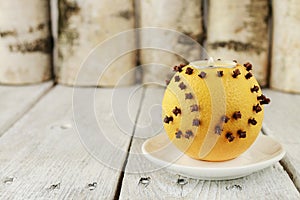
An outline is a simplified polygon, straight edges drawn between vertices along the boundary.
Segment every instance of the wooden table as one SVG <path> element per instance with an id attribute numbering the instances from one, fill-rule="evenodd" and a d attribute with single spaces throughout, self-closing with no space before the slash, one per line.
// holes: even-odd
<path id="1" fill-rule="evenodd" d="M 300 199 L 300 135 L 298 131 L 300 127 L 300 95 L 282 93 L 266 89 L 264 92 L 272 99 L 272 103 L 266 109 L 263 131 L 266 134 L 275 136 L 283 145 L 287 152 L 286 156 L 279 162 L 270 167 L 243 178 L 225 181 L 209 181 L 186 178 L 169 172 L 163 169 L 145 173 L 144 167 L 153 165 L 142 156 L 136 157 L 134 153 L 140 153 L 140 147 L 144 140 L 143 135 L 146 132 L 160 131 L 155 127 L 161 126 L 159 117 L 151 119 L 151 115 L 156 116 L 159 111 L 159 106 L 163 92 L 163 88 L 151 87 L 140 87 L 134 86 L 115 89 L 98 88 L 93 90 L 95 98 L 95 115 L 99 123 L 109 137 L 116 148 L 109 150 L 99 141 L 99 149 L 98 156 L 93 155 L 94 147 L 86 145 L 86 141 L 93 143 L 95 139 L 90 137 L 97 129 L 96 124 L 89 124 L 86 120 L 91 101 L 79 105 L 76 101 L 83 102 L 86 96 L 91 93 L 91 88 L 76 88 L 75 93 L 84 99 L 72 101 L 73 88 L 53 84 L 49 82 L 38 85 L 19 87 L 0 86 L 0 95 L 0 199 L 167 199 Z M 118 108 L 114 111 L 111 106 L 113 97 L 117 99 L 112 102 Z M 113 163 L 113 167 L 106 166 L 106 161 Z M 150 177 L 149 182 L 139 180 Z M 99 156 L 104 160 L 105 162 L 99 162 Z M 133 166 L 136 173 L 131 173 Z M 115 113 L 121 113 L 116 118 Z"/>

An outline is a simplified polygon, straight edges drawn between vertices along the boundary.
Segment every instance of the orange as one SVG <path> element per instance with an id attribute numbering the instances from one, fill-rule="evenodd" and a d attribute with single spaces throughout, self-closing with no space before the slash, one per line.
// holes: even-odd
<path id="1" fill-rule="evenodd" d="M 253 143 L 261 130 L 264 113 L 264 104 L 268 103 L 269 99 L 262 95 L 260 87 L 252 73 L 251 72 L 252 66 L 249 62 L 243 66 L 234 62 L 232 67 L 227 67 L 221 64 L 214 67 L 199 68 L 194 65 L 179 66 L 174 67 L 177 71 L 167 86 L 162 103 L 164 127 L 169 138 L 175 145 L 179 149 L 192 158 L 209 161 L 223 161 L 235 158 L 247 150 Z"/>

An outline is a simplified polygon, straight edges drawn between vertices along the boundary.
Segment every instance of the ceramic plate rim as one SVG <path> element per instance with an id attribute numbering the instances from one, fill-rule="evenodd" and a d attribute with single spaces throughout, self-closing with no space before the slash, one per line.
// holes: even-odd
<path id="1" fill-rule="evenodd" d="M 200 167 L 191 166 L 178 164 L 176 162 L 179 158 L 175 160 L 173 164 L 165 160 L 160 159 L 154 156 L 149 152 L 146 149 L 146 145 L 150 143 L 153 138 L 165 133 L 163 132 L 159 134 L 146 140 L 142 145 L 142 152 L 146 158 L 155 164 L 170 169 L 171 171 L 175 169 L 178 170 L 178 169 L 182 169 L 197 170 L 203 172 L 201 173 L 210 172 L 215 172 L 217 173 L 222 172 L 226 172 L 224 173 L 234 170 L 242 170 L 244 173 L 237 175 L 238 177 L 245 176 L 247 175 L 263 169 L 269 166 L 282 159 L 286 153 L 284 149 L 280 143 L 273 137 L 269 135 L 265 135 L 261 134 L 258 138 L 263 137 L 267 138 L 271 140 L 275 143 L 279 145 L 279 150 L 272 156 L 268 159 L 266 159 L 252 163 L 240 166 L 230 167 L 218 167 L 210 168 L 206 166 Z M 204 178 L 208 179 L 212 178 L 216 180 L 216 178 L 218 178 L 222 179 L 227 176 L 213 176 L 210 175 L 206 176 L 199 176 L 196 178 Z M 182 173 L 180 174 L 187 176 L 192 176 Z M 249 169 L 248 170 L 250 171 L 245 173 L 244 171 L 245 170 Z M 216 161 L 217 165 L 221 163 Z M 209 162 L 212 164 L 215 162 Z M 202 162 L 207 162 L 205 161 L 199 161 Z"/>

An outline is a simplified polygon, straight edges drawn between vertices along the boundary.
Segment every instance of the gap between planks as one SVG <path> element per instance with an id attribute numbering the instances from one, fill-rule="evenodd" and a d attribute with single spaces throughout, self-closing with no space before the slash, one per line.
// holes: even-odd
<path id="1" fill-rule="evenodd" d="M 16 114 L 14 119 L 11 119 L 11 122 L 6 126 L 0 127 L 0 137 L 2 137 L 10 128 L 14 126 L 15 123 L 19 121 L 22 117 L 32 109 L 41 99 L 55 87 L 55 83 L 51 81 L 49 81 L 43 83 L 25 86 L 0 86 L 3 87 L 10 87 L 14 88 L 17 87 L 18 89 L 22 89 L 22 87 L 32 87 L 30 86 L 36 87 L 40 86 L 41 87 L 45 87 L 45 90 L 41 91 L 41 93 L 37 95 L 33 101 L 28 103 L 28 105 L 25 105 L 23 110 L 21 110 L 23 108 L 17 108 L 22 111 L 21 112 Z M 14 92 L 16 91 L 11 91 Z"/>
<path id="2" fill-rule="evenodd" d="M 296 182 L 295 183 L 294 177 L 295 175 L 293 174 L 293 170 L 290 169 L 290 164 L 287 163 L 288 161 L 286 157 L 284 156 L 279 162 L 279 163 L 289 176 L 293 183 L 295 187 L 298 191 L 300 194 L 300 188 Z M 268 136 L 268 135 L 270 136 L 265 129 L 265 125 L 263 125 L 261 132 L 263 134 Z"/>
<path id="3" fill-rule="evenodd" d="M 290 169 L 290 164 L 286 163 L 289 162 L 285 155 L 279 162 L 279 163 L 289 176 L 293 183 L 295 187 L 298 191 L 300 194 L 300 188 L 296 182 L 295 183 L 294 177 L 295 175 L 293 174 L 293 170 Z M 261 131 L 262 133 L 263 134 L 268 136 L 268 135 L 270 136 L 267 132 L 264 124 Z"/>
<path id="4" fill-rule="evenodd" d="M 271 104 L 265 110 L 265 118 L 263 128 L 264 133 L 268 135 L 276 137 L 277 140 L 281 142 L 287 153 L 280 163 L 284 169 L 288 174 L 293 182 L 298 191 L 300 192 L 300 167 L 299 151 L 300 143 L 298 131 L 300 127 L 299 123 L 300 115 L 299 103 L 300 101 L 300 95 L 282 92 L 270 89 L 265 89 L 264 92 L 271 100 Z"/>
<path id="5" fill-rule="evenodd" d="M 127 151 L 127 152 L 124 163 L 123 164 L 121 173 L 119 177 L 115 194 L 114 199 L 119 199 L 122 187 L 125 171 L 128 161 L 129 155 L 132 145 L 133 140 L 135 133 L 137 124 L 141 111 L 141 110 L 145 95 L 145 87 L 143 87 L 143 89 L 140 102 L 139 102 L 137 114 L 136 116 L 134 125 L 131 138 L 130 139 L 129 145 Z"/>

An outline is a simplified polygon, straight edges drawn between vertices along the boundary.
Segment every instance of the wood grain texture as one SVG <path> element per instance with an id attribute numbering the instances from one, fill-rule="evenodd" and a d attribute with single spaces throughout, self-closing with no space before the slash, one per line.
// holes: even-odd
<path id="1" fill-rule="evenodd" d="M 299 1 L 295 0 L 279 1 L 281 0 L 273 0 L 273 34 L 272 57 L 271 84 L 271 87 L 284 91 L 292 92 L 296 92 L 300 93 L 300 81 L 298 75 L 300 72 L 300 67 L 297 65 L 300 61 L 299 55 L 300 53 L 300 30 L 299 26 L 300 20 L 299 14 L 300 10 L 300 6 Z"/>
<path id="2" fill-rule="evenodd" d="M 19 84 L 38 83 L 47 80 L 51 78 L 52 64 L 51 60 L 52 58 L 52 39 L 50 27 L 50 10 L 49 1 L 45 0 L 34 0 L 24 1 L 13 0 L 9 1 L 0 1 L 0 59 L 0 83 L 11 84 Z"/>
<path id="3" fill-rule="evenodd" d="M 170 78 L 171 71 L 169 68 L 187 61 L 190 62 L 199 59 L 200 55 L 195 46 L 191 41 L 187 39 L 189 37 L 202 44 L 204 38 L 204 34 L 202 18 L 201 1 L 195 0 L 190 0 L 188 3 L 180 0 L 163 0 L 159 1 L 153 0 L 148 0 L 146 1 L 138 1 L 139 15 L 140 15 L 139 24 L 140 27 L 154 27 L 174 30 L 178 32 L 178 36 L 167 30 L 160 35 L 158 34 L 140 35 L 140 44 L 147 46 L 151 46 L 151 44 L 159 43 L 164 48 L 146 49 L 142 49 L 140 52 L 140 58 L 141 64 L 146 64 L 155 63 L 159 65 L 153 64 L 143 68 L 143 82 L 149 82 L 156 81 L 154 82 L 164 83 L 165 79 Z M 171 49 L 175 52 L 169 52 L 161 49 Z M 157 66 L 162 64 L 164 68 Z M 166 40 L 165 36 L 169 36 Z"/>
<path id="4" fill-rule="evenodd" d="M 105 56 L 101 57 L 102 54 L 110 55 L 122 48 L 135 48 L 135 39 L 132 35 L 124 36 L 123 40 L 118 40 L 108 46 L 101 46 L 102 42 L 123 31 L 134 28 L 134 21 L 133 2 L 130 0 L 124 0 L 113 1 L 107 0 L 97 1 L 89 0 L 83 1 L 71 0 L 59 0 L 58 5 L 59 9 L 57 51 L 57 61 L 55 65 L 55 70 L 58 82 L 63 84 L 74 85 L 84 85 L 92 86 L 96 85 L 107 86 L 112 86 L 116 85 L 122 75 L 127 72 L 135 66 L 135 51 L 124 55 L 119 55 L 108 61 L 112 62 L 108 69 L 106 70 Z M 82 66 L 84 66 L 84 77 L 76 81 L 77 74 Z M 126 85 L 134 83 L 134 77 L 132 74 L 132 78 L 129 78 L 122 84 Z M 97 55 L 91 56 L 90 52 L 98 53 L 93 49 L 96 48 L 104 50 Z M 104 73 L 100 78 L 99 70 Z"/>
<path id="5" fill-rule="evenodd" d="M 287 152 L 287 154 L 284 158 L 282 162 L 286 169 L 290 174 L 295 184 L 300 192 L 300 157 L 299 153 L 300 145 L 300 136 L 299 132 L 300 128 L 300 111 L 299 107 L 300 99 L 300 95 L 290 94 L 275 91 L 271 90 L 264 90 L 266 95 L 271 98 L 271 104 L 265 109 L 264 130 L 267 134 L 274 136 L 276 139 L 282 143 Z"/>
<path id="6" fill-rule="evenodd" d="M 120 172 L 96 160 L 84 147 L 82 137 L 87 137 L 95 131 L 95 124 L 84 124 L 86 116 L 87 104 L 83 104 L 76 108 L 82 108 L 76 112 L 84 111 L 81 115 L 81 120 L 77 121 L 76 127 L 84 126 L 84 133 L 76 133 L 72 109 L 72 98 L 73 88 L 57 86 L 38 103 L 0 139 L 0 199 L 111 199 L 114 197 Z M 109 89 L 99 89 L 95 91 L 95 110 L 99 119 L 99 123 L 105 124 L 102 129 L 109 130 L 108 134 L 119 135 L 118 140 L 113 141 L 117 148 L 102 155 L 112 160 L 117 159 L 120 166 L 123 164 L 131 136 L 123 134 L 119 127 L 115 124 L 111 107 L 111 98 L 114 94 L 115 90 Z M 142 93 L 138 92 L 131 99 L 133 104 L 129 112 L 133 118 L 137 115 L 138 107 Z M 79 88 L 77 92 L 83 97 L 90 92 L 94 92 L 94 88 Z M 123 88 L 118 91 L 125 94 L 131 93 L 133 88 Z M 117 150 L 123 150 L 125 156 L 120 157 Z M 104 140 L 98 142 L 98 148 L 107 147 L 102 145 Z M 128 124 L 127 130 L 133 130 L 133 125 Z M 120 116 L 124 116 L 120 112 Z"/>
<path id="7" fill-rule="evenodd" d="M 268 5 L 268 0 L 247 0 L 243 1 L 235 0 L 228 0 L 222 1 L 214 0 L 210 0 L 209 3 L 207 37 L 207 47 L 209 56 L 211 56 L 216 59 L 219 58 L 227 60 L 235 59 L 240 63 L 251 62 L 254 67 L 254 73 L 260 84 L 264 87 L 267 83 L 268 52 L 268 16 L 269 12 Z"/>
<path id="8" fill-rule="evenodd" d="M 151 172 L 155 167 L 152 163 L 145 158 L 141 153 L 141 146 L 145 139 L 141 136 L 151 136 L 150 132 L 154 133 L 161 128 L 161 123 L 151 123 L 150 116 L 152 116 L 152 120 L 161 118 L 160 113 L 157 109 L 154 113 L 151 105 L 155 105 L 162 100 L 163 89 L 150 88 L 146 90 L 141 112 L 136 126 L 146 127 L 148 123 L 150 128 L 144 128 L 136 129 L 135 136 L 131 148 L 126 170 L 133 172 L 134 168 L 135 173 L 126 172 L 123 181 L 120 199 L 271 199 L 298 199 L 300 196 L 292 181 L 279 163 L 260 171 L 246 177 L 233 180 L 223 181 L 206 181 L 187 178 L 176 175 L 162 169 L 156 170 Z M 141 177 L 150 177 L 149 184 L 138 183 Z M 186 183 L 181 185 L 177 183 L 178 178 L 183 178 Z M 153 132 L 150 127 L 153 129 L 153 125 L 159 126 Z M 140 154 L 139 157 L 135 155 Z"/>
<path id="9" fill-rule="evenodd" d="M 0 86 L 0 136 L 12 125 L 27 111 L 35 104 L 38 99 L 42 97 L 52 86 L 53 82 L 47 82 L 41 84 L 26 86 Z"/>

